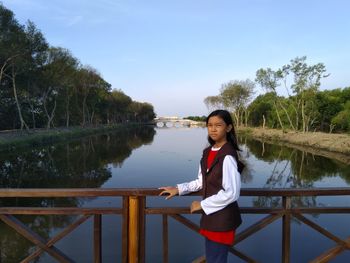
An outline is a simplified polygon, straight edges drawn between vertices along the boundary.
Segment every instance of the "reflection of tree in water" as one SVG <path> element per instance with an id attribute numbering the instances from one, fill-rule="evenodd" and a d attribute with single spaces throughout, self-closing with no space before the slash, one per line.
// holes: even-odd
<path id="1" fill-rule="evenodd" d="M 6 225 L 0 221 L 0 262 L 18 262 L 22 259 L 29 255 L 33 250 L 33 245 L 31 242 L 24 238 L 14 230 Z M 43 238 L 48 241 L 50 232 L 54 229 L 59 229 L 63 228 L 69 224 L 73 221 L 75 217 L 71 216 L 16 216 L 19 220 L 32 230 Z M 37 259 L 35 262 L 39 261 Z"/>
<path id="2" fill-rule="evenodd" d="M 249 149 L 246 144 L 247 139 L 248 138 L 237 135 L 239 136 L 237 137 L 240 150 L 238 153 L 240 159 L 245 165 L 245 167 L 241 175 L 241 181 L 244 183 L 248 183 L 252 181 L 253 179 L 253 175 L 252 177 L 253 172 L 252 171 L 252 167 L 250 167 L 246 161 L 247 160 L 248 160 L 250 156 L 250 152 Z"/>
<path id="3" fill-rule="evenodd" d="M 245 140 L 245 144 L 248 148 L 251 154 L 253 154 L 255 158 L 270 163 L 272 166 L 271 173 L 264 186 L 266 188 L 309 188 L 313 187 L 314 182 L 319 181 L 327 177 L 342 177 L 346 182 L 350 183 L 350 168 L 345 164 L 339 163 L 338 161 L 319 156 L 284 146 L 262 142 L 254 140 Z M 267 197 L 260 197 L 254 200 L 254 206 L 262 207 L 266 206 L 273 207 L 281 206 L 281 198 Z M 308 207 L 317 205 L 316 197 L 294 197 L 292 200 L 292 205 L 296 205 L 302 207 Z"/>
<path id="4" fill-rule="evenodd" d="M 112 133 L 91 136 L 69 142 L 29 149 L 21 152 L 0 152 L 0 187 L 7 188 L 98 188 L 111 177 L 111 172 L 108 168 L 108 164 L 112 163 L 116 166 L 121 166 L 126 159 L 130 156 L 133 149 L 152 142 L 155 132 L 153 126 L 139 126 L 134 128 L 120 129 Z M 32 244 L 0 221 L 0 262 L 15 262 L 29 254 Z M 60 229 L 74 221 L 75 216 L 18 216 L 20 220 L 34 231 L 44 238 L 48 239 L 53 228 Z M 0 206 L 13 206 L 56 207 L 61 206 L 78 207 L 83 204 L 84 199 L 78 198 L 32 198 L 1 198 Z"/>

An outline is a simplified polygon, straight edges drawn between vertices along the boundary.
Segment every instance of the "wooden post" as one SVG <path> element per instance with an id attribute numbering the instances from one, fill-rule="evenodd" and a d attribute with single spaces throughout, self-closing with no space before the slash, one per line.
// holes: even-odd
<path id="1" fill-rule="evenodd" d="M 165 214 L 163 214 L 163 261 L 164 263 L 168 263 L 168 216 Z"/>
<path id="2" fill-rule="evenodd" d="M 122 243 L 122 263 L 145 263 L 145 212 L 146 198 L 143 196 L 129 196 L 123 198 L 123 220 Z"/>
<path id="3" fill-rule="evenodd" d="M 128 221 L 129 217 L 129 198 L 126 196 L 124 196 L 123 199 L 123 204 L 122 223 L 122 262 L 124 263 L 128 263 L 128 232 L 129 225 Z"/>
<path id="4" fill-rule="evenodd" d="M 146 220 L 145 215 L 146 201 L 146 197 L 144 196 L 140 196 L 138 197 L 139 203 L 139 215 L 138 213 L 139 219 L 139 233 L 138 231 L 139 239 L 139 263 L 144 263 L 145 261 L 145 251 L 146 243 L 145 245 L 146 237 L 145 233 L 146 231 Z"/>
<path id="5" fill-rule="evenodd" d="M 291 206 L 291 197 L 282 196 L 282 202 L 285 214 L 283 215 L 282 232 L 282 262 L 285 263 L 289 263 L 290 261 L 290 240 L 291 216 L 290 212 Z"/>
<path id="6" fill-rule="evenodd" d="M 102 242 L 101 227 L 102 223 L 101 216 L 99 213 L 98 215 L 94 215 L 94 261 L 95 263 L 99 263 L 102 262 Z"/>
<path id="7" fill-rule="evenodd" d="M 131 263 L 138 263 L 140 259 L 139 256 L 139 227 L 140 229 L 139 222 L 139 201 L 137 197 L 136 196 L 132 196 L 130 197 L 129 198 L 129 205 L 128 236 L 128 262 Z"/>

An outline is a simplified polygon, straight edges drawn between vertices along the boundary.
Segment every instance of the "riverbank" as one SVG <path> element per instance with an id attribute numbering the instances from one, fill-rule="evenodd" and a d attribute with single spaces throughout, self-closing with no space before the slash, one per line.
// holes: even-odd
<path id="1" fill-rule="evenodd" d="M 32 129 L 28 131 L 24 130 L 18 130 L 0 131 L 0 151 L 5 150 L 22 147 L 35 146 L 51 143 L 69 140 L 95 134 L 107 132 L 122 128 L 122 127 L 140 125 L 138 124 L 116 124 L 118 125 L 113 125 L 93 127 L 73 127 L 65 128 L 65 127 L 49 129 Z"/>
<path id="2" fill-rule="evenodd" d="M 263 142 L 268 142 L 280 144 L 306 151 L 314 154 L 332 158 L 350 164 L 350 134 L 333 134 L 318 132 L 313 132 L 305 133 L 292 131 L 284 132 L 281 130 L 257 128 L 246 128 L 242 127 L 237 129 L 237 133 L 244 134 Z"/>

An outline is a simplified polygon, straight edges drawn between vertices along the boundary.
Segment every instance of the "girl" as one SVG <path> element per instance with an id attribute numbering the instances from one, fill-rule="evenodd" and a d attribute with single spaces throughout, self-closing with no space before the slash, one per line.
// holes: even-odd
<path id="1" fill-rule="evenodd" d="M 208 133 L 208 139 L 210 146 L 203 151 L 203 155 L 200 163 L 198 177 L 196 180 L 186 183 L 179 184 L 175 187 L 161 187 L 162 191 L 159 195 L 168 194 L 167 199 L 169 199 L 176 195 L 183 195 L 202 190 L 203 198 L 202 202 L 196 201 L 192 202 L 190 209 L 192 213 L 196 211 L 203 210 L 200 222 L 200 232 L 205 238 L 205 244 L 206 262 L 211 263 L 222 263 L 227 262 L 228 251 L 229 247 L 233 245 L 235 233 L 235 229 L 242 223 L 237 200 L 239 198 L 241 185 L 240 174 L 244 167 L 243 163 L 239 160 L 237 152 L 239 149 L 231 116 L 229 112 L 225 110 L 216 110 L 207 117 L 206 122 Z"/>

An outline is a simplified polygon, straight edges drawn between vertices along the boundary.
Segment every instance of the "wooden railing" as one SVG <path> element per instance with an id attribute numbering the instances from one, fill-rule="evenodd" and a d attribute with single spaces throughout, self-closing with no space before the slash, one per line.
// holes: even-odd
<path id="1" fill-rule="evenodd" d="M 116 214 L 122 216 L 122 262 L 145 262 L 145 230 L 146 215 L 155 214 L 162 215 L 163 221 L 163 262 L 168 262 L 168 217 L 172 218 L 198 233 L 200 227 L 182 215 L 190 214 L 189 207 L 146 207 L 146 200 L 147 196 L 157 196 L 161 190 L 155 189 L 0 189 L 0 198 L 30 198 L 39 197 L 43 198 L 98 197 L 108 196 L 115 197 L 123 197 L 122 208 L 50 207 L 0 207 L 0 219 L 14 230 L 37 246 L 36 250 L 20 262 L 30 262 L 45 252 L 60 262 L 75 262 L 54 245 L 88 219 L 93 216 L 94 256 L 94 262 L 102 262 L 102 242 L 101 234 L 102 226 L 101 215 Z M 348 232 L 349 237 L 344 240 L 331 233 L 307 218 L 302 214 L 329 214 L 350 213 L 350 205 L 345 207 L 302 207 L 292 206 L 292 198 L 304 196 L 345 196 L 350 197 L 350 188 L 329 188 L 325 189 L 241 189 L 241 196 L 282 197 L 282 206 L 273 208 L 241 207 L 242 214 L 267 214 L 267 216 L 236 234 L 234 246 L 278 219 L 282 219 L 282 255 L 281 262 L 290 263 L 291 221 L 293 217 L 337 243 L 334 247 L 326 251 L 311 262 L 327 262 L 345 250 L 350 249 L 350 221 L 348 226 L 344 226 L 344 230 Z M 78 219 L 67 227 L 60 233 L 49 240 L 45 240 L 17 219 L 14 215 L 81 215 Z M 251 257 L 238 250 L 233 246 L 229 251 L 247 262 L 258 262 Z"/>

